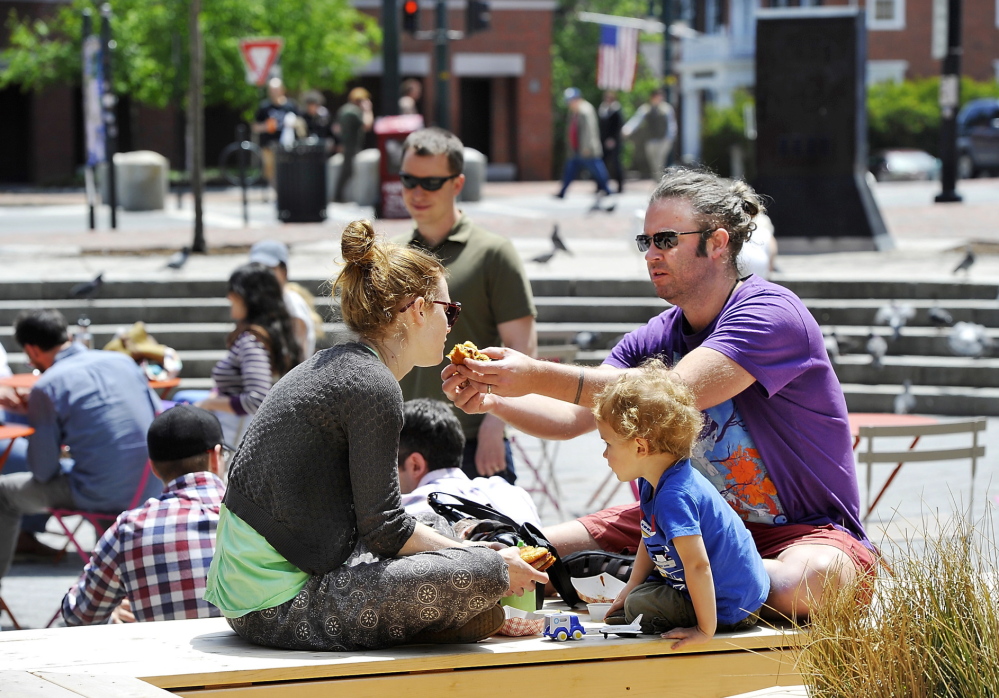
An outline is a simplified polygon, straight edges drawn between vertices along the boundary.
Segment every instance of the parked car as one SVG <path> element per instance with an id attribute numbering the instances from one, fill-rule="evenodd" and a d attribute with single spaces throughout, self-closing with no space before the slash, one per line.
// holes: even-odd
<path id="1" fill-rule="evenodd" d="M 939 178 L 941 165 L 940 161 L 925 151 L 914 149 L 889 149 L 876 152 L 870 159 L 869 168 L 877 181 L 896 181 L 931 180 Z"/>
<path id="2" fill-rule="evenodd" d="M 999 173 L 999 99 L 988 98 L 974 100 L 965 105 L 957 116 L 958 178 L 972 178 L 988 172 Z"/>

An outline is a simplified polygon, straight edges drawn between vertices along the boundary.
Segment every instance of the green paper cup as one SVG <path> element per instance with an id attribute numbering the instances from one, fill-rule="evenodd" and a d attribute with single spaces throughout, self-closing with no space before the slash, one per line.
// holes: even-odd
<path id="1" fill-rule="evenodd" d="M 532 612 L 536 611 L 536 592 L 532 590 L 526 592 L 521 596 L 512 595 L 501 598 L 499 602 L 500 605 L 509 606 L 528 612 Z"/>

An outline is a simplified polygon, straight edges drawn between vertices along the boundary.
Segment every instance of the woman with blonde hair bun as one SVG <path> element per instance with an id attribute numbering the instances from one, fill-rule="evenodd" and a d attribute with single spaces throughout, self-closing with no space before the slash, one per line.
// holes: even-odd
<path id="1" fill-rule="evenodd" d="M 548 578 L 522 561 L 515 547 L 500 551 L 456 540 L 441 518 L 418 521 L 403 510 L 398 480 L 398 441 L 403 422 L 403 400 L 398 381 L 415 366 L 436 366 L 442 361 L 447 336 L 461 305 L 450 300 L 443 266 L 429 254 L 377 240 L 370 221 L 356 221 L 345 227 L 340 245 L 344 266 L 333 284 L 345 322 L 360 339 L 323 350 L 298 366 L 276 384 L 260 408 L 233 461 L 219 523 L 215 555 L 210 569 L 206 599 L 218 607 L 238 634 L 256 644 L 293 649 L 343 651 L 383 648 L 406 643 L 475 642 L 495 633 L 505 617 L 497 602 L 503 595 L 519 594 Z"/>

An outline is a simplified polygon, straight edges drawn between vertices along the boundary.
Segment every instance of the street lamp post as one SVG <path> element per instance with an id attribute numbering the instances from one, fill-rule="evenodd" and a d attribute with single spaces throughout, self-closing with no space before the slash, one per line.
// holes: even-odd
<path id="1" fill-rule="evenodd" d="M 450 75 L 448 65 L 448 49 L 449 33 L 447 27 L 447 5 L 446 0 L 437 0 L 436 5 L 435 50 L 435 62 L 436 82 L 435 87 L 436 105 L 435 114 L 437 127 L 450 131 L 449 94 L 449 85 Z"/>
<path id="2" fill-rule="evenodd" d="M 960 96 L 961 22 L 961 0 L 948 0 L 947 15 L 947 52 L 943 60 L 940 90 L 941 124 L 941 178 L 942 192 L 934 198 L 936 202 L 962 202 L 962 197 L 956 192 L 957 166 L 957 126 L 956 119 Z"/>
<path id="3" fill-rule="evenodd" d="M 661 0 L 661 19 L 663 26 L 663 86 L 665 90 L 665 100 L 670 104 L 675 106 L 674 98 L 673 59 L 673 38 L 671 34 L 671 28 L 674 18 L 674 0 Z"/>

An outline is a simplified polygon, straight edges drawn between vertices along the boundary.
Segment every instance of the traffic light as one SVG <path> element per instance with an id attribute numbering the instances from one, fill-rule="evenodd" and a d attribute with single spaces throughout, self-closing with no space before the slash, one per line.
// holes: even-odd
<path id="1" fill-rule="evenodd" d="M 404 0 L 402 7 L 403 15 L 403 19 L 402 24 L 403 30 L 411 34 L 415 34 L 418 30 L 419 24 L 419 4 L 418 0 Z"/>
<path id="2" fill-rule="evenodd" d="M 466 21 L 466 36 L 472 34 L 490 29 L 490 10 L 489 3 L 484 0 L 467 0 Z"/>

